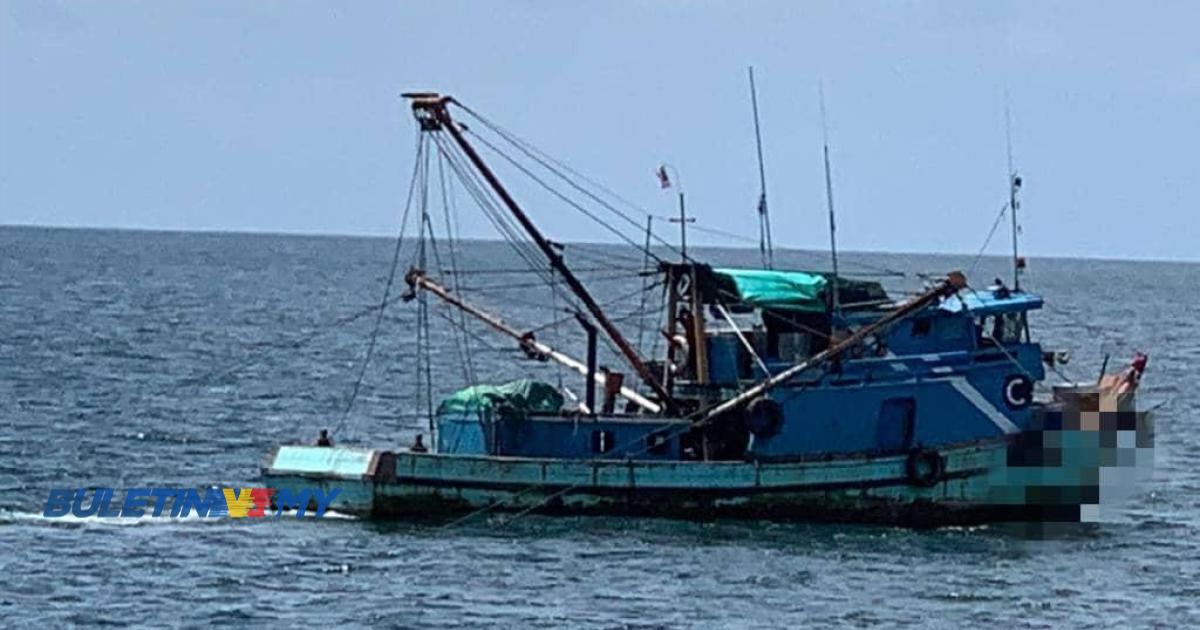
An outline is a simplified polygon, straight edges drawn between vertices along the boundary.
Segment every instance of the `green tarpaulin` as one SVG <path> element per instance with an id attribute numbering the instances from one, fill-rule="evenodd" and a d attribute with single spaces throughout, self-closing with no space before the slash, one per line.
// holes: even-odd
<path id="1" fill-rule="evenodd" d="M 558 413 L 564 404 L 563 396 L 550 384 L 529 379 L 521 379 L 501 385 L 476 385 L 459 391 L 442 401 L 438 409 L 438 415 L 474 414 L 481 411 L 503 413 L 527 413 L 531 412 Z"/>
<path id="2" fill-rule="evenodd" d="M 826 278 L 821 275 L 801 272 L 752 269 L 717 268 L 712 270 L 719 276 L 723 276 L 733 283 L 742 302 L 756 307 L 770 309 L 819 312 L 826 310 L 826 304 L 822 292 L 827 284 Z"/>

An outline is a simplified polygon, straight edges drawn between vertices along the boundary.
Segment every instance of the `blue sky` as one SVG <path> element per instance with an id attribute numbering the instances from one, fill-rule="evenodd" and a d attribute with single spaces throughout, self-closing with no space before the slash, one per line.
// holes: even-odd
<path id="1" fill-rule="evenodd" d="M 1016 164 L 1024 177 L 1023 244 L 1029 254 L 1200 260 L 1200 3 L 1018 2 L 346 2 L 66 3 L 5 0 L 0 5 L 0 224 L 237 230 L 394 235 L 413 157 L 414 125 L 399 92 L 434 88 L 451 94 L 640 204 L 666 214 L 674 201 L 657 187 L 652 170 L 664 160 L 678 168 L 692 211 L 704 225 L 753 237 L 757 180 L 745 66 L 756 66 L 776 243 L 785 247 L 827 247 L 817 86 L 823 82 L 829 114 L 841 248 L 852 250 L 967 252 L 977 251 L 1006 196 L 1004 101 L 1009 93 Z M 600 239 L 594 225 L 556 208 L 530 208 L 540 223 L 559 240 Z M 483 217 L 463 212 L 464 232 L 483 237 L 492 235 Z M 734 244 L 696 233 L 694 243 Z M 991 249 L 1004 252 L 1006 234 Z"/>

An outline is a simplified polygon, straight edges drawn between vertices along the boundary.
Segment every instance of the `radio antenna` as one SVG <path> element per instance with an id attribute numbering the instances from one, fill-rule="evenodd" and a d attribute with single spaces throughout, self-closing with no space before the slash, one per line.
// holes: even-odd
<path id="1" fill-rule="evenodd" d="M 1019 207 L 1017 196 L 1022 184 L 1021 178 L 1015 170 L 1013 157 L 1010 108 L 1007 90 L 1005 96 L 1005 118 L 1008 174 L 1010 198 L 1009 203 L 1012 221 L 1013 288 L 1015 291 L 1020 289 L 1020 271 L 1022 266 L 1018 248 L 1019 225 L 1017 216 Z"/>
<path id="2" fill-rule="evenodd" d="M 758 202 L 758 208 L 760 235 L 759 245 L 763 266 L 768 269 L 773 268 L 773 249 L 767 201 L 764 160 L 755 82 L 753 66 L 749 66 L 748 70 L 756 143 L 758 167 L 760 183 L 760 194 Z"/>
<path id="3" fill-rule="evenodd" d="M 823 146 L 824 168 L 831 248 L 833 288 L 831 305 L 835 318 L 840 317 L 840 289 L 836 237 L 836 225 L 829 148 L 829 137 L 823 88 L 823 84 L 819 83 L 819 98 L 823 135 Z"/>

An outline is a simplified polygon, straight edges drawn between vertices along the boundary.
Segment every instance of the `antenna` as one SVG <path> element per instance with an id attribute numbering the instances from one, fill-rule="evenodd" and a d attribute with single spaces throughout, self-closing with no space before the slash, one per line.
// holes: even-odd
<path id="1" fill-rule="evenodd" d="M 1006 90 L 1005 97 L 1005 112 L 1007 159 L 1010 199 L 1009 204 L 1011 212 L 1012 224 L 1013 284 L 1014 291 L 1020 290 L 1020 270 L 1022 266 L 1018 245 L 1019 225 L 1017 216 L 1019 207 L 1017 196 L 1022 184 L 1022 180 L 1015 170 L 1013 159 L 1011 124 L 1011 118 L 1008 94 Z"/>
<path id="2" fill-rule="evenodd" d="M 832 310 L 835 316 L 840 314 L 840 300 L 839 295 L 840 285 L 838 271 L 838 264 L 836 240 L 836 226 L 829 149 L 828 130 L 823 85 L 819 83 L 819 94 L 820 110 L 823 133 L 823 150 L 827 205 L 828 209 L 833 279 L 832 302 Z"/>
<path id="3" fill-rule="evenodd" d="M 749 66 L 748 71 L 754 123 L 760 184 L 760 194 L 758 204 L 760 235 L 760 253 L 764 266 L 768 269 L 773 268 L 773 248 L 767 202 L 763 152 L 753 66 Z"/>
<path id="4" fill-rule="evenodd" d="M 668 218 L 668 223 L 680 223 L 681 235 L 680 245 L 681 261 L 686 264 L 688 260 L 686 234 L 687 223 L 695 223 L 695 218 L 686 216 L 684 191 L 678 169 L 668 163 L 662 163 L 658 171 L 658 176 L 664 189 L 673 185 L 667 173 L 668 167 L 674 172 L 676 185 L 678 190 L 678 200 L 679 218 Z"/>

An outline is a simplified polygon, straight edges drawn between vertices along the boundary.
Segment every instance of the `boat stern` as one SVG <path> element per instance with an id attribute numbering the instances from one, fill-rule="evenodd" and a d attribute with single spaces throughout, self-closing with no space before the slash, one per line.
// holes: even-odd
<path id="1" fill-rule="evenodd" d="M 273 490 L 273 497 L 285 491 L 294 496 L 305 490 L 320 490 L 327 496 L 336 492 L 328 507 L 334 511 L 359 516 L 370 516 L 374 511 L 376 484 L 382 474 L 394 469 L 395 456 L 391 451 L 343 447 L 325 447 L 301 445 L 282 445 L 273 449 L 264 460 L 261 473 L 266 486 Z"/>

